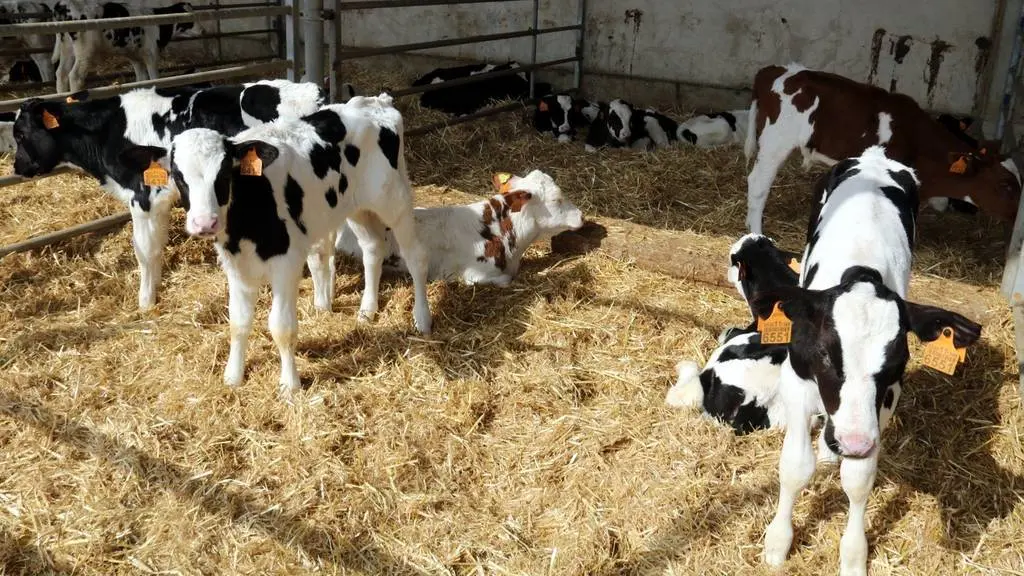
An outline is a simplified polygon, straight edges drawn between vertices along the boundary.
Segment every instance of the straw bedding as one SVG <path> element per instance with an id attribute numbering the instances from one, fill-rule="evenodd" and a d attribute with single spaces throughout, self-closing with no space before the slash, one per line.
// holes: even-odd
<path id="1" fill-rule="evenodd" d="M 653 273 L 622 254 L 552 252 L 546 244 L 533 248 L 516 282 L 506 289 L 435 283 L 429 288 L 436 334 L 421 339 L 411 327 L 412 287 L 403 277 L 384 281 L 381 317 L 371 325 L 356 325 L 361 267 L 341 258 L 333 314 L 314 313 L 308 278 L 300 300 L 300 370 L 309 387 L 289 406 L 276 399 L 277 354 L 265 330 L 253 335 L 246 384 L 232 392 L 219 383 L 227 351 L 226 289 L 210 245 L 185 235 L 176 211 L 157 315 L 135 312 L 137 276 L 128 230 L 86 236 L 0 262 L 0 573 L 159 574 L 768 574 L 759 561 L 761 535 L 773 512 L 781 435 L 770 431 L 740 438 L 694 414 L 675 413 L 662 404 L 679 358 L 706 359 L 722 326 L 745 321 L 746 308 L 730 290 Z M 983 337 L 954 378 L 911 364 L 868 513 L 871 574 L 1024 574 L 1024 455 L 1011 322 L 997 285 L 1008 228 L 984 218 L 924 211 L 911 296 L 961 311 L 986 324 Z M 485 192 L 492 171 L 545 169 L 589 216 L 624 219 L 675 234 L 717 274 L 724 274 L 727 247 L 743 230 L 745 171 L 740 149 L 584 154 L 581 145 L 560 146 L 533 133 L 523 115 L 516 114 L 409 140 L 409 164 L 421 204 L 454 203 Z M 121 210 L 85 177 L 63 176 L 0 190 L 0 243 L 9 242 Z M 846 506 L 835 469 L 820 470 L 797 508 L 795 548 L 785 572 L 802 575 L 836 573 Z M 809 178 L 795 164 L 784 169 L 769 200 L 766 226 L 787 249 L 800 248 Z M 349 77 L 361 86 L 405 85 L 410 77 L 374 79 L 368 70 L 352 69 Z M 405 99 L 409 127 L 437 119 Z M 264 294 L 257 323 L 265 327 L 269 298 Z"/>

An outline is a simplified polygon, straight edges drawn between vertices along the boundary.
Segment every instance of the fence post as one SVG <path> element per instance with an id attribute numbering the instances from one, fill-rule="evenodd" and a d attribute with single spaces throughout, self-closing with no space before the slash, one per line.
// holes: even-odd
<path id="1" fill-rule="evenodd" d="M 578 20 L 579 28 L 576 33 L 576 55 L 577 59 L 574 65 L 574 87 L 577 92 L 581 90 L 583 71 L 583 65 L 584 43 L 586 16 L 586 0 L 578 0 Z"/>
<path id="2" fill-rule="evenodd" d="M 297 81 L 301 67 L 301 52 L 298 48 L 299 38 L 299 2 L 302 0 L 282 0 L 283 4 L 291 8 L 291 12 L 285 16 L 285 35 L 286 57 L 292 64 L 288 71 L 287 79 L 291 81 Z"/>
<path id="3" fill-rule="evenodd" d="M 539 0 L 533 0 L 533 17 L 532 28 L 531 61 L 531 65 L 537 64 L 537 50 L 538 36 L 537 32 L 539 28 Z M 532 71 L 529 77 L 529 97 L 531 100 L 535 98 L 535 81 L 536 71 Z"/>
<path id="4" fill-rule="evenodd" d="M 341 19 L 341 14 L 339 8 L 340 0 L 332 0 L 331 5 L 330 16 L 326 22 L 326 32 L 328 47 L 328 61 L 327 65 L 329 102 L 336 103 L 338 98 L 338 90 L 340 86 L 338 80 L 338 70 L 339 64 L 338 60 Z"/>
<path id="5" fill-rule="evenodd" d="M 304 59 L 304 80 L 322 85 L 324 69 L 323 62 L 324 41 L 323 6 L 323 0 L 303 0 L 302 20 L 303 24 Z"/>

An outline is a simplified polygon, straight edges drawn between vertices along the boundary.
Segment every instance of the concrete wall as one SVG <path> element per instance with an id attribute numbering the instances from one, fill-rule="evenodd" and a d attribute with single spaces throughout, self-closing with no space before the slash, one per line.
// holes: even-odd
<path id="1" fill-rule="evenodd" d="M 633 90 L 641 103 L 707 106 L 722 104 L 722 95 L 709 90 L 695 99 L 688 94 L 694 85 L 725 89 L 730 95 L 747 88 L 756 70 L 765 65 L 797 61 L 809 67 L 831 71 L 911 95 L 929 109 L 971 113 L 984 95 L 998 0 L 930 0 L 921 3 L 902 0 L 726 0 L 704 1 L 656 0 L 588 0 L 584 49 L 587 93 L 604 99 L 624 94 L 600 92 L 607 89 Z M 503 3 L 355 11 L 343 15 L 345 45 L 378 46 L 529 28 L 532 20 L 530 1 Z M 530 61 L 529 38 L 434 50 L 430 54 L 455 58 Z M 575 23 L 577 19 L 576 0 L 541 0 L 541 28 Z M 576 49 L 573 32 L 541 37 L 537 57 L 543 61 L 572 55 Z"/>

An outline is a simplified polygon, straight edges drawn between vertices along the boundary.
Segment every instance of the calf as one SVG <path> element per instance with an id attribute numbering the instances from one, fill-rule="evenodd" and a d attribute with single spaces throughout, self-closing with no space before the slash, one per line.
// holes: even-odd
<path id="1" fill-rule="evenodd" d="M 685 121 L 679 125 L 677 139 L 698 147 L 705 148 L 727 145 L 740 144 L 744 142 L 749 114 L 748 110 L 734 110 L 716 113 L 697 115 Z"/>
<path id="2" fill-rule="evenodd" d="M 0 38 L 0 49 L 9 50 L 25 49 L 32 50 L 45 50 L 45 52 L 37 52 L 30 55 L 31 62 L 35 64 L 35 71 L 25 66 L 24 71 L 28 73 L 30 81 L 54 81 L 54 71 L 53 64 L 51 59 L 54 45 L 54 36 L 50 34 L 23 34 L 19 35 Z M 33 22 L 43 22 L 51 19 L 53 11 L 46 3 L 24 0 L 13 0 L 0 4 L 0 24 L 15 24 Z M 14 78 L 8 78 L 8 82 L 20 81 Z M 18 76 L 13 72 L 16 66 L 12 67 L 11 76 Z"/>
<path id="3" fill-rule="evenodd" d="M 417 229 L 431 232 L 422 236 L 428 256 L 428 280 L 450 280 L 458 278 L 467 284 L 482 284 L 509 285 L 518 271 L 523 254 L 533 242 L 551 237 L 566 230 L 577 230 L 583 226 L 583 214 L 562 192 L 550 176 L 539 170 L 533 170 L 524 177 L 512 176 L 503 184 L 495 180 L 499 193 L 489 199 L 462 206 L 417 208 L 414 213 Z M 336 249 L 356 258 L 362 257 L 357 238 L 349 226 L 345 226 L 337 238 Z M 386 267 L 407 273 L 407 268 L 396 248 L 393 232 L 388 231 L 384 254 Z"/>
<path id="4" fill-rule="evenodd" d="M 16 83 L 42 82 L 43 80 L 41 72 L 37 64 L 30 60 L 20 60 L 13 63 L 0 81 L 5 84 Z"/>
<path id="5" fill-rule="evenodd" d="M 88 30 L 58 34 L 55 50 L 55 59 L 60 58 L 56 75 L 56 88 L 58 92 L 75 92 L 84 88 L 89 68 L 97 55 L 107 54 L 125 56 L 132 63 L 137 81 L 158 79 L 158 64 L 161 50 L 174 38 L 196 37 L 202 32 L 197 24 L 184 23 L 102 30 Z M 166 7 L 144 8 L 129 8 L 128 4 L 117 2 L 98 3 L 85 0 L 64 0 L 54 10 L 55 20 L 60 21 L 88 19 L 118 18 L 139 15 L 149 15 L 184 14 L 192 11 L 192 5 L 187 2 L 179 2 Z"/>
<path id="6" fill-rule="evenodd" d="M 173 138 L 169 162 L 160 148 L 140 147 L 131 151 L 138 170 L 157 159 L 167 165 L 178 188 L 191 197 L 185 228 L 189 234 L 212 238 L 228 281 L 231 343 L 224 381 L 236 387 L 243 379 L 246 346 L 252 326 L 254 307 L 262 284 L 269 281 L 273 296 L 268 325 L 281 357 L 280 391 L 287 396 L 298 389 L 300 381 L 294 358 L 297 335 L 296 300 L 303 264 L 314 245 L 338 229 L 348 217 L 359 237 L 364 257 L 366 285 L 359 316 L 367 319 L 376 313 L 385 225 L 391 228 L 412 274 L 415 290 L 414 319 L 419 331 L 428 335 L 432 326 L 426 291 L 426 255 L 417 238 L 412 205 L 412 193 L 405 162 L 402 118 L 387 94 L 376 97 L 357 97 L 345 104 L 329 105 L 301 119 L 283 119 L 243 131 L 232 138 L 210 129 L 189 129 Z"/>
<path id="7" fill-rule="evenodd" d="M 601 147 L 621 148 L 625 147 L 644 150 L 669 146 L 677 137 L 678 126 L 675 121 L 651 108 L 637 111 L 630 102 L 617 98 L 606 104 L 600 104 L 597 116 L 592 125 L 585 143 L 585 150 L 592 153 Z"/>
<path id="8" fill-rule="evenodd" d="M 494 101 L 508 99 L 523 100 L 529 97 L 529 81 L 526 73 L 521 72 L 486 79 L 470 84 L 443 88 L 423 93 L 419 99 L 422 106 L 458 116 L 466 115 L 474 112 Z M 448 68 L 436 68 L 413 82 L 413 86 L 436 84 L 486 73 L 517 69 L 521 66 L 516 62 L 512 61 L 505 64 L 474 64 Z M 550 92 L 550 84 L 536 83 L 534 93 L 541 96 Z"/>
<path id="9" fill-rule="evenodd" d="M 715 349 L 702 371 L 697 363 L 685 360 L 677 363 L 677 382 L 666 394 L 666 403 L 675 407 L 702 408 L 705 415 L 724 421 L 739 435 L 771 427 L 784 427 L 784 414 L 778 392 L 780 371 L 787 352 L 786 345 L 761 343 L 761 337 L 757 330 L 756 316 L 751 306 L 751 324 L 745 328 L 728 328 L 719 335 L 719 347 Z M 737 241 L 730 250 L 728 277 L 746 302 L 749 295 L 780 287 L 797 285 L 798 275 L 791 267 L 796 255 L 778 249 L 773 241 L 765 236 L 748 234 Z"/>
<path id="10" fill-rule="evenodd" d="M 944 330 L 951 332 L 958 347 L 970 345 L 980 337 L 981 326 L 955 313 L 906 301 L 915 232 L 919 181 L 913 170 L 887 157 L 880 146 L 870 146 L 858 157 L 836 163 L 828 175 L 819 204 L 811 218 L 799 286 L 757 292 L 750 298 L 758 317 L 767 318 L 776 304 L 792 323 L 788 355 L 781 372 L 780 392 L 785 409 L 786 432 L 779 464 L 780 492 L 777 511 L 765 534 L 764 555 L 769 566 L 781 566 L 793 541 L 792 516 L 795 500 L 814 474 L 815 462 L 809 432 L 814 415 L 825 413 L 824 444 L 841 459 L 840 476 L 849 501 L 848 522 L 840 544 L 840 573 L 844 575 L 866 574 L 867 542 L 864 532 L 864 516 L 877 469 L 881 435 L 898 403 L 903 375 L 909 356 L 907 333 L 914 332 L 923 343 L 936 340 Z"/>
<path id="11" fill-rule="evenodd" d="M 148 185 L 142 172 L 127 168 L 120 160 L 121 152 L 134 145 L 169 146 L 172 135 L 191 127 L 207 127 L 231 134 L 276 118 L 308 114 L 318 109 L 323 97 L 315 84 L 272 80 L 248 84 L 210 88 L 137 89 L 116 97 L 76 103 L 50 102 L 34 99 L 23 104 L 12 129 L 18 145 L 14 165 L 14 173 L 27 178 L 47 173 L 62 165 L 77 167 L 95 177 L 104 189 L 129 207 L 133 223 L 133 245 L 140 268 L 139 307 L 146 310 L 154 305 L 162 271 L 162 252 L 167 240 L 167 227 L 170 211 L 179 198 L 179 192 L 168 183 Z M 318 306 L 329 306 L 329 302 L 317 301 Z"/>
<path id="12" fill-rule="evenodd" d="M 588 127 L 597 117 L 599 110 L 599 104 L 582 99 L 575 98 L 568 94 L 563 93 L 555 95 L 547 95 L 540 98 L 533 118 L 534 127 L 538 132 L 549 133 L 560 142 L 568 142 L 572 141 L 578 130 Z"/>
<path id="13" fill-rule="evenodd" d="M 815 162 L 833 165 L 839 160 L 860 155 L 870 145 L 881 144 L 890 158 L 914 167 L 921 180 L 921 199 L 940 197 L 963 199 L 996 217 L 1012 221 L 1016 214 L 1021 187 L 1012 160 L 999 158 L 996 149 L 984 154 L 957 137 L 928 115 L 909 97 L 828 73 L 808 70 L 795 64 L 786 67 L 772 66 L 761 69 L 755 78 L 744 152 L 748 159 L 756 153 L 756 161 L 748 176 L 747 227 L 754 232 L 761 232 L 763 211 L 771 185 L 779 168 L 794 149 L 801 149 L 806 167 Z"/>

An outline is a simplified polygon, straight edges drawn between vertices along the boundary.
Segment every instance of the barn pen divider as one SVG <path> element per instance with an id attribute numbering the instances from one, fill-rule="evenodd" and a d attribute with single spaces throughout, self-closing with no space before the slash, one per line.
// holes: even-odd
<path id="1" fill-rule="evenodd" d="M 582 79 L 582 46 L 587 0 L 578 0 L 578 23 L 539 30 L 539 0 L 360 0 L 349 2 L 338 0 L 282 0 L 272 3 L 255 2 L 224 7 L 215 0 L 216 5 L 198 7 L 191 13 L 55 22 L 34 22 L 0 25 L 0 36 L 41 33 L 47 34 L 138 25 L 155 25 L 214 20 L 217 24 L 217 33 L 175 40 L 217 39 L 274 32 L 278 38 L 276 55 L 219 63 L 239 64 L 205 71 L 89 89 L 90 97 L 104 98 L 147 86 L 170 87 L 200 82 L 285 72 L 289 80 L 299 80 L 299 71 L 305 69 L 304 79 L 319 83 L 324 75 L 323 49 L 326 43 L 329 54 L 329 97 L 331 102 L 337 102 L 341 63 L 347 60 L 435 48 L 528 37 L 532 37 L 531 62 L 516 69 L 485 73 L 441 83 L 392 91 L 393 97 L 402 97 L 443 88 L 470 84 L 512 74 L 529 73 L 531 102 L 534 97 L 534 71 L 567 63 L 574 63 L 574 89 L 579 90 Z M 339 15 L 344 11 L 448 5 L 531 2 L 533 27 L 524 30 L 391 46 L 342 50 L 342 29 Z M 0 247 L 0 257 L 45 246 L 86 233 L 114 229 L 130 221 L 129 213 L 124 212 Z M 540 35 L 576 31 L 576 52 L 574 56 L 537 63 L 537 42 Z M 405 131 L 407 135 L 414 136 L 520 109 L 523 105 L 514 103 L 489 108 L 464 116 Z M 270 16 L 276 19 L 276 27 L 225 33 L 218 31 L 221 20 Z M 0 188 L 60 174 L 75 173 L 72 169 L 62 168 L 33 179 L 10 176 L 0 177 Z M 28 98 L 0 101 L 0 112 L 16 111 Z M 0 54 L 20 57 L 40 50 L 5 51 Z M 68 95 L 54 93 L 37 96 L 45 100 L 62 100 Z M 305 39 L 305 52 L 299 50 L 300 29 Z M 174 66 L 160 72 L 188 69 L 193 66 Z M 34 83 L 33 87 L 46 87 L 47 83 Z M 325 1 L 331 4 L 331 9 L 324 9 Z"/>

